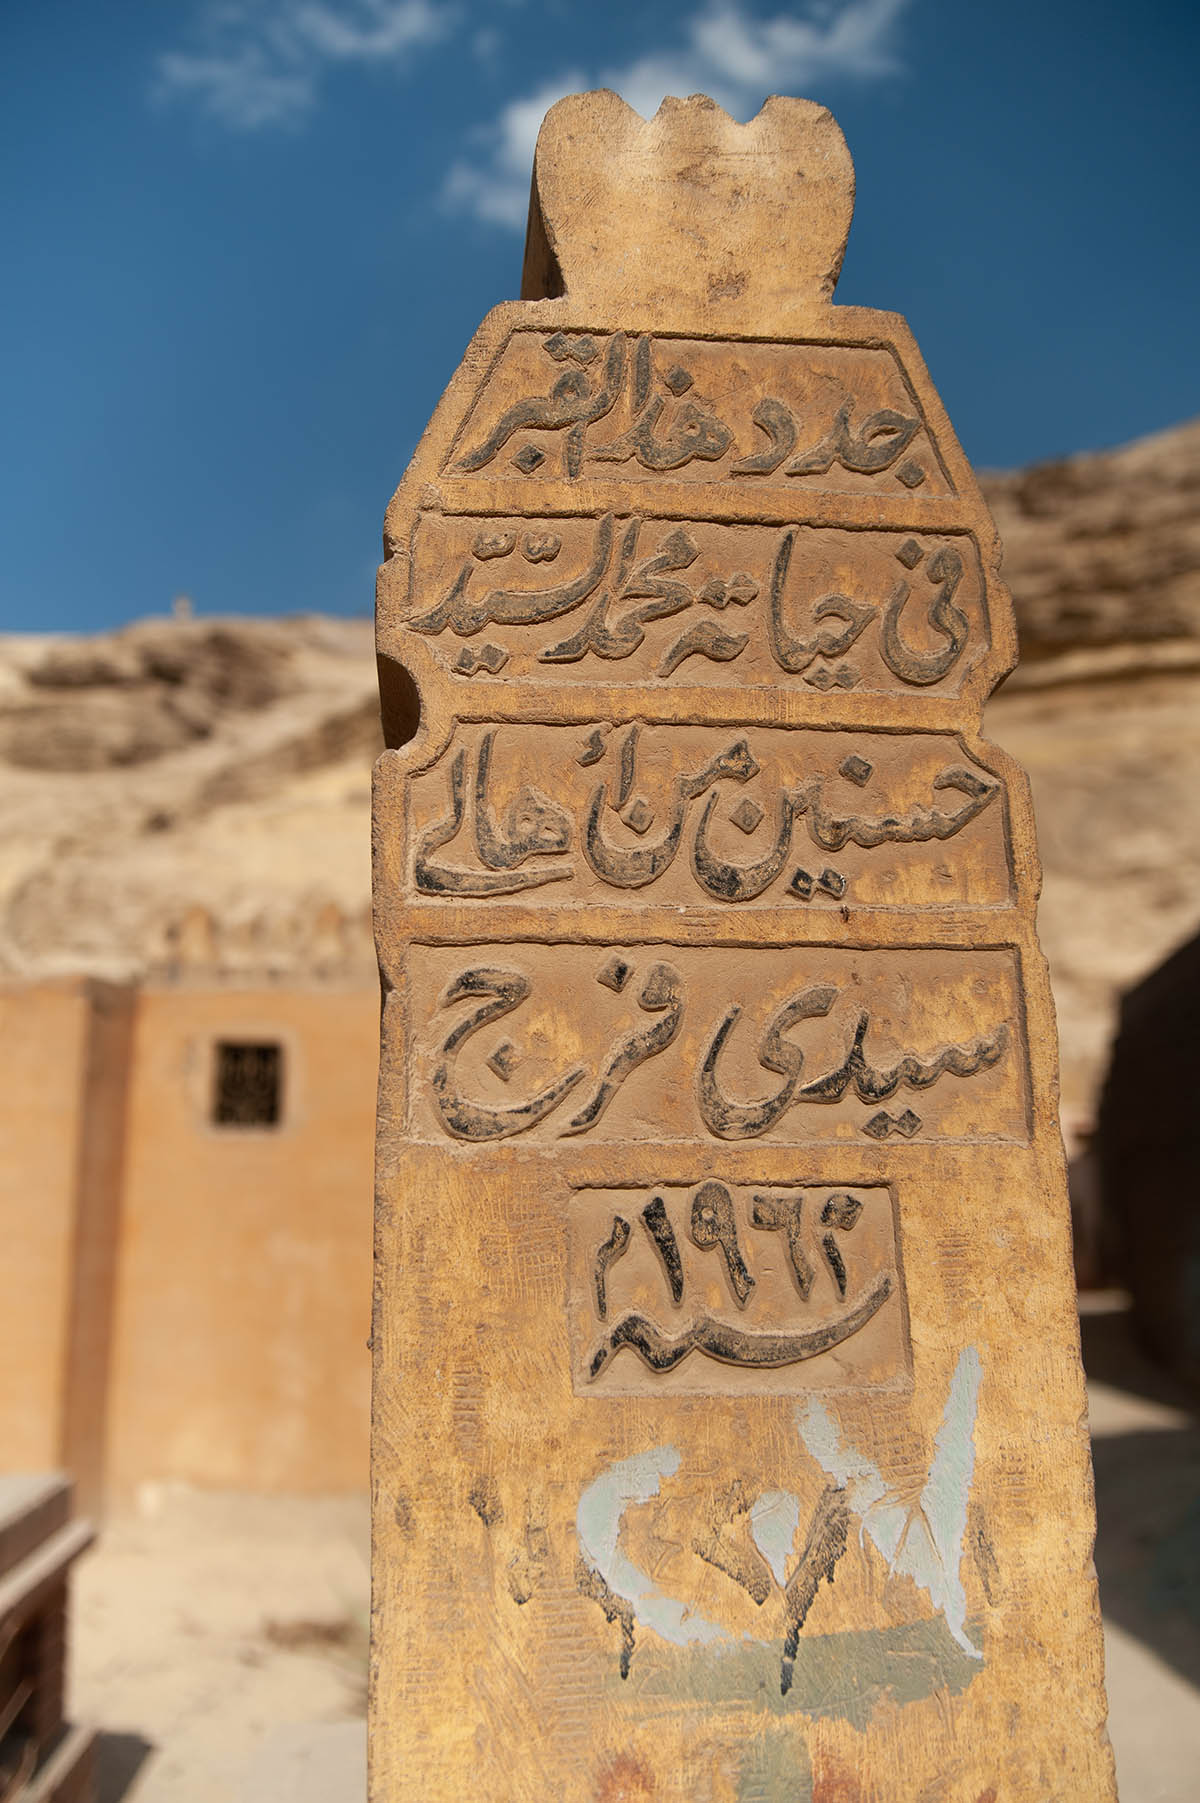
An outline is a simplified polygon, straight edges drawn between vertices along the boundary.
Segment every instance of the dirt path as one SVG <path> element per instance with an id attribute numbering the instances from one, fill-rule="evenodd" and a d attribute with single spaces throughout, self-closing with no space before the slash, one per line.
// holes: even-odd
<path id="1" fill-rule="evenodd" d="M 365 1793 L 365 1698 L 369 1518 L 366 1498 L 337 1501 L 210 1495 L 175 1489 L 144 1494 L 139 1513 L 106 1522 L 98 1549 L 76 1570 L 73 1708 L 102 1729 L 100 1803 L 261 1803 L 310 1803 L 326 1803 L 361 1803 Z M 288 1788 L 271 1786 L 291 1772 Z"/>

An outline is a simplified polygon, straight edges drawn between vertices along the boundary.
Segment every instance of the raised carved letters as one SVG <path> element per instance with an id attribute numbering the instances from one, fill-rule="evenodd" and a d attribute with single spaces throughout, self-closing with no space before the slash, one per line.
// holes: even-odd
<path id="1" fill-rule="evenodd" d="M 409 882 L 415 895 L 495 900 L 555 883 L 556 906 L 590 899 L 629 910 L 648 900 L 670 905 L 762 906 L 1004 904 L 1011 896 L 1002 783 L 949 734 L 899 735 L 652 725 L 635 721 L 624 725 L 464 724 L 431 768 L 412 779 Z"/>
<path id="2" fill-rule="evenodd" d="M 485 472 L 517 483 L 551 476 L 572 482 L 607 475 L 811 489 L 952 494 L 953 489 L 923 418 L 919 404 L 890 347 L 742 344 L 732 370 L 720 343 L 667 336 L 517 331 L 509 338 L 444 466 L 445 476 L 462 477 Z"/>
<path id="3" fill-rule="evenodd" d="M 956 692 L 988 650 L 990 635 L 978 549 L 970 535 L 901 530 L 864 532 L 801 524 L 729 525 L 697 518 L 683 525 L 647 512 L 541 518 L 428 515 L 416 533 L 408 628 L 457 679 L 520 678 L 561 689 L 564 684 L 630 682 L 679 687 L 796 683 L 818 693 Z"/>
<path id="4" fill-rule="evenodd" d="M 662 1185 L 650 1190 L 584 1190 L 573 1196 L 569 1210 L 570 1310 L 574 1383 L 578 1394 L 780 1393 L 850 1384 L 901 1384 L 907 1381 L 905 1299 L 896 1227 L 895 1197 L 885 1184 L 733 1184 L 708 1177 L 691 1186 Z"/>
<path id="5" fill-rule="evenodd" d="M 830 948 L 720 952 L 662 945 L 620 948 L 494 944 L 461 951 L 426 946 L 412 962 L 410 995 L 418 1077 L 412 1100 L 412 1132 L 448 1144 L 480 1146 L 520 1137 L 535 1141 L 620 1140 L 630 1136 L 715 1143 L 762 1141 L 801 1144 L 847 1139 L 864 1146 L 883 1139 L 1026 1139 L 1027 1078 L 1015 963 L 1010 953 L 852 952 Z"/>

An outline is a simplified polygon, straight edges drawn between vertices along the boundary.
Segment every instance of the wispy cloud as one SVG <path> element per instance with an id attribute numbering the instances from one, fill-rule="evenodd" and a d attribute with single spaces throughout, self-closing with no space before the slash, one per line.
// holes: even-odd
<path id="1" fill-rule="evenodd" d="M 443 185 L 443 202 L 452 209 L 519 230 L 525 224 L 532 157 L 539 124 L 548 107 L 565 94 L 596 86 L 616 89 L 642 116 L 651 117 L 666 94 L 707 93 L 736 117 L 752 117 L 769 92 L 803 91 L 811 83 L 834 76 L 876 79 L 899 71 L 896 26 L 909 0 L 814 0 L 805 18 L 782 14 L 766 19 L 751 17 L 736 0 L 714 0 L 684 27 L 680 40 L 617 68 L 569 72 L 505 107 L 494 122 L 477 133 L 478 154 L 454 162 Z"/>
<path id="2" fill-rule="evenodd" d="M 244 132 L 295 124 L 317 104 L 323 78 L 334 66 L 403 64 L 412 52 L 445 38 L 459 14 L 452 0 L 210 0 L 199 15 L 190 42 L 162 54 L 156 61 L 155 96 L 164 101 L 188 99 L 226 127 Z"/>
<path id="3" fill-rule="evenodd" d="M 738 0 L 711 0 L 679 28 L 678 39 L 618 67 L 568 68 L 504 107 L 492 122 L 473 131 L 469 153 L 451 164 L 441 194 L 447 207 L 514 230 L 525 226 L 532 154 L 542 116 L 561 95 L 597 86 L 614 88 L 643 116 L 652 116 L 665 95 L 705 91 L 737 117 L 751 117 L 770 91 L 800 91 L 830 75 L 874 79 L 897 71 L 896 26 L 910 0 L 810 0 L 803 17 L 788 12 L 765 18 L 752 16 Z M 154 93 L 161 102 L 189 101 L 225 127 L 244 133 L 297 125 L 314 110 L 330 72 L 350 66 L 405 66 L 418 51 L 445 41 L 467 17 L 465 0 L 202 0 L 189 38 L 157 58 Z M 497 51 L 497 29 L 489 24 L 474 31 L 472 49 L 486 60 Z"/>
<path id="4" fill-rule="evenodd" d="M 535 93 L 506 105 L 492 126 L 478 130 L 479 159 L 455 161 L 444 182 L 443 199 L 452 210 L 470 212 L 483 220 L 524 229 L 528 210 L 532 155 L 540 124 L 547 110 L 566 93 L 581 91 L 591 85 L 583 71 L 575 70 L 538 89 Z"/>

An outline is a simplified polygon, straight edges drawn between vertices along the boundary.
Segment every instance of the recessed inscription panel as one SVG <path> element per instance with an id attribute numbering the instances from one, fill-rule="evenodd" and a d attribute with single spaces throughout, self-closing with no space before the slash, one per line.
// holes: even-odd
<path id="1" fill-rule="evenodd" d="M 569 1214 L 569 1309 L 574 1387 L 579 1395 L 784 1394 L 800 1390 L 904 1384 L 908 1381 L 909 1345 L 894 1196 L 888 1185 L 730 1185 L 711 1177 L 689 1187 L 584 1190 L 572 1196 Z"/>
<path id="2" fill-rule="evenodd" d="M 891 347 L 852 347 L 816 343 L 778 344 L 609 333 L 518 331 L 507 340 L 443 466 L 443 476 L 496 476 L 518 483 L 531 477 L 718 480 L 752 491 L 766 487 L 855 493 L 948 495 L 954 492 L 927 430 L 921 410 Z"/>
<path id="3" fill-rule="evenodd" d="M 410 1129 L 415 1138 L 465 1146 L 505 1141 L 750 1141 L 790 1144 L 975 1139 L 1024 1140 L 1027 1136 L 1026 1056 L 1014 953 L 822 948 L 701 950 L 677 946 L 499 945 L 413 948 L 407 968 L 414 1074 Z"/>
<path id="4" fill-rule="evenodd" d="M 751 907 L 1004 905 L 1010 898 L 1006 800 L 1000 780 L 973 760 L 953 734 L 900 735 L 602 722 L 579 725 L 462 724 L 434 765 L 411 780 L 408 885 L 416 895 L 485 900 L 517 898 L 542 888 L 551 902 Z"/>
<path id="5" fill-rule="evenodd" d="M 838 692 L 955 694 L 989 649 L 990 635 L 978 549 L 970 534 L 855 530 L 797 525 L 737 525 L 612 514 L 542 518 L 425 515 L 416 529 L 407 630 L 430 645 L 443 667 L 464 681 L 531 680 L 550 685 L 650 682 L 670 687 L 788 685 L 819 694 Z"/>

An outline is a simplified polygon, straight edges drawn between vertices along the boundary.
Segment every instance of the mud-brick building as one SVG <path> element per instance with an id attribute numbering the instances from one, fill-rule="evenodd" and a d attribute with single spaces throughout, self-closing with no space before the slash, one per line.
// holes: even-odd
<path id="1" fill-rule="evenodd" d="M 0 996 L 0 1234 L 4 1248 L 4 1306 L 0 1310 L 0 1445 L 6 1469 L 69 1468 L 90 1500 L 131 1498 L 143 1484 L 175 1480 L 236 1489 L 327 1492 L 361 1489 L 366 1483 L 373 1122 L 378 1001 L 371 986 L 195 990 L 68 979 L 6 988 Z"/>

